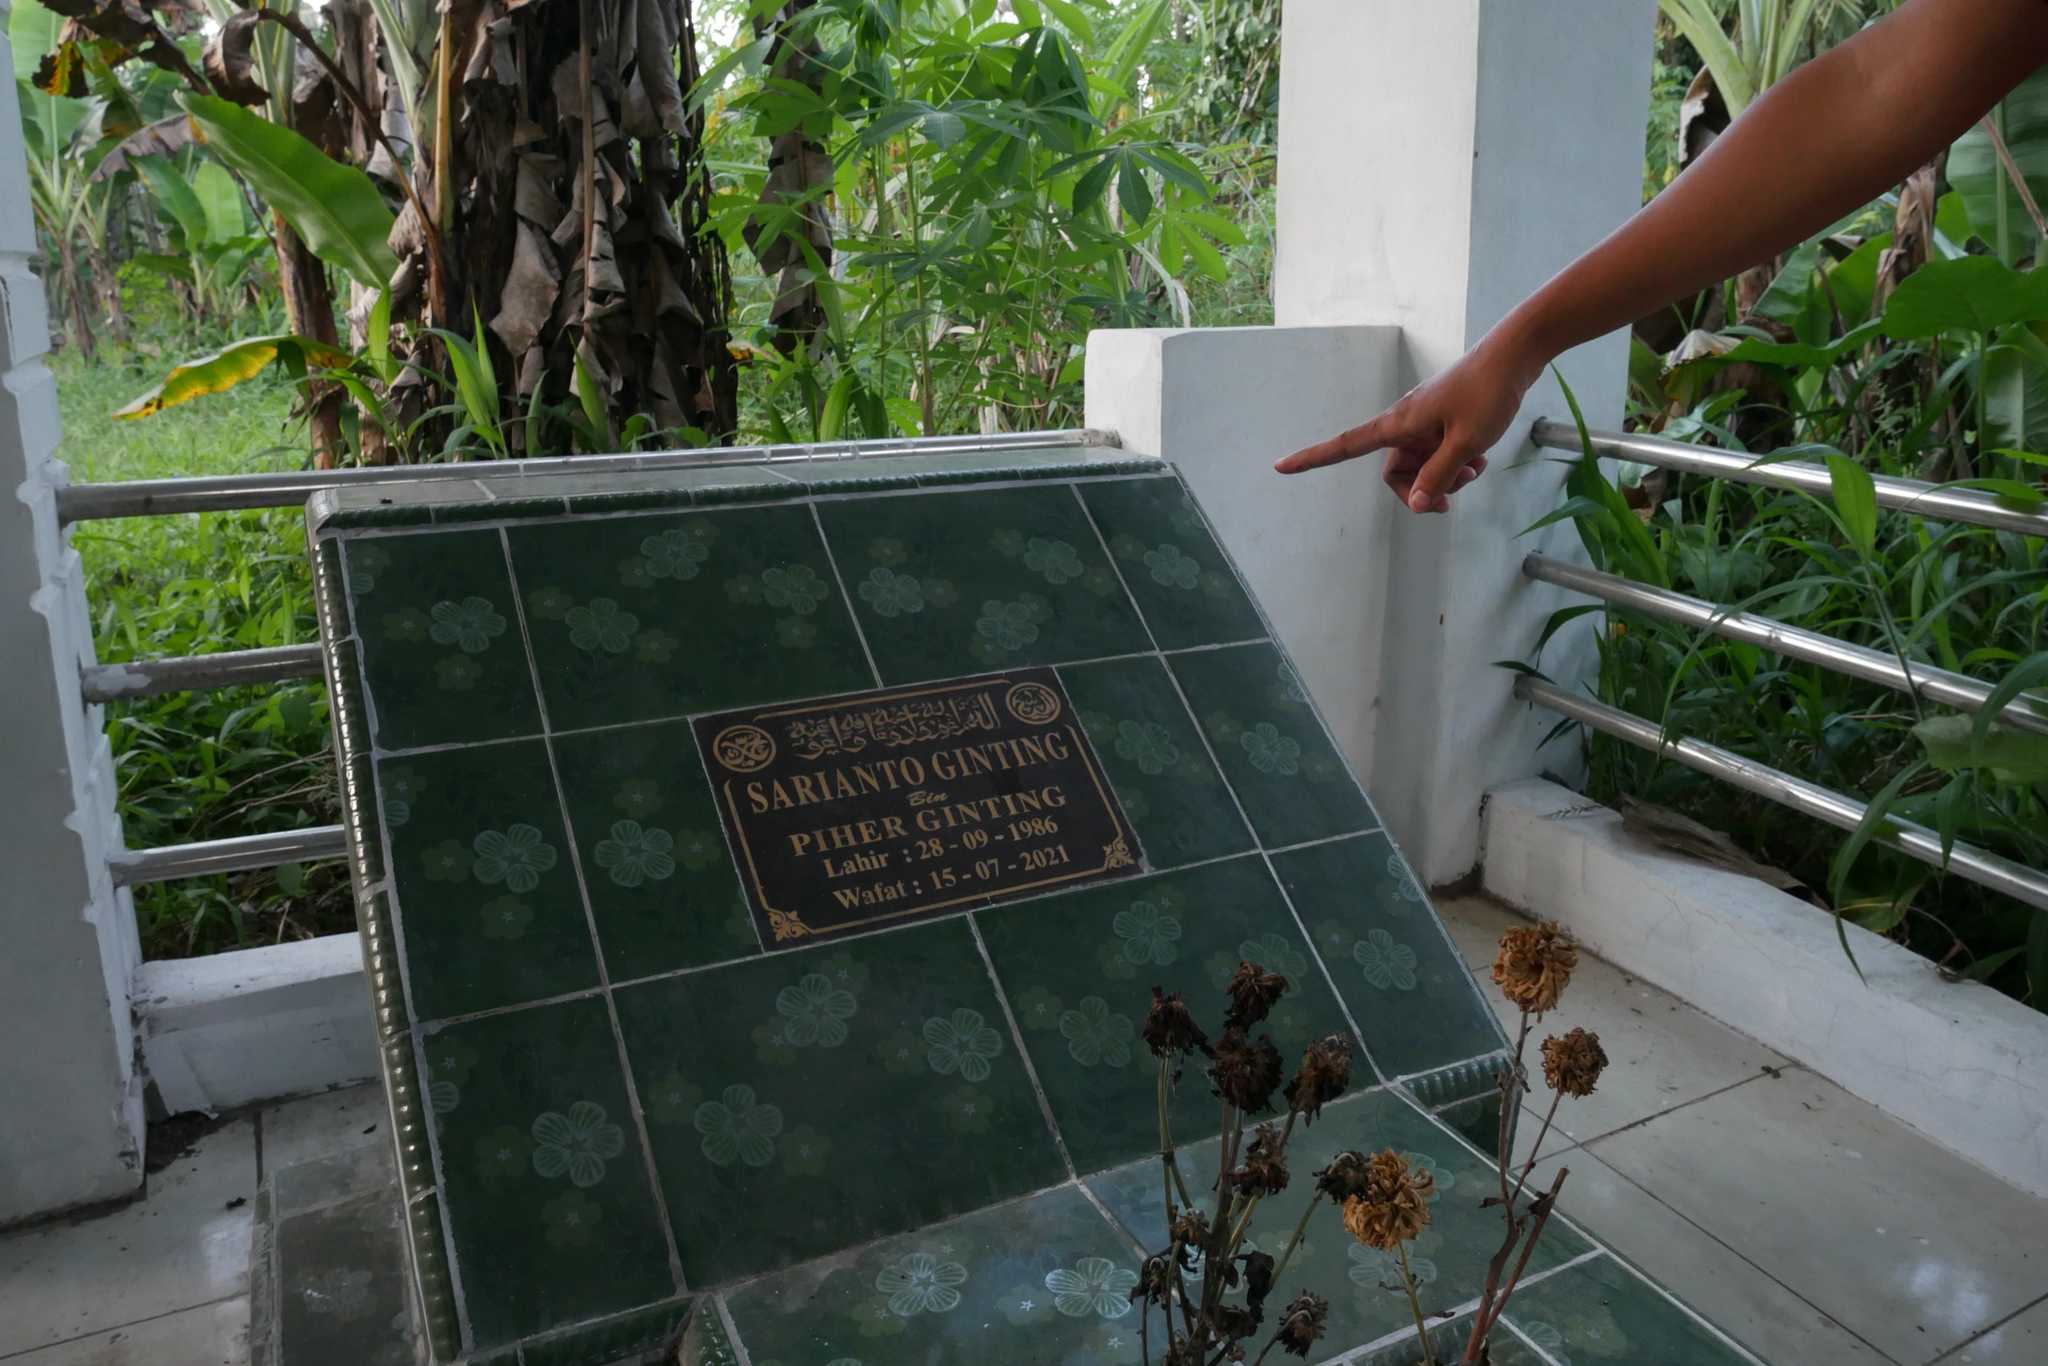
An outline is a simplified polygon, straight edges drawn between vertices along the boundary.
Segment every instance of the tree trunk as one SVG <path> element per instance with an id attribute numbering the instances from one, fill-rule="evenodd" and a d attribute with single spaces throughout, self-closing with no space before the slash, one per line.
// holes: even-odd
<path id="1" fill-rule="evenodd" d="M 282 290 L 290 331 L 332 345 L 339 345 L 330 286 L 324 267 L 280 215 L 274 214 L 274 238 Z M 332 383 L 309 384 L 309 428 L 315 469 L 336 469 L 346 448 L 341 428 L 341 405 L 345 392 Z"/>
<path id="2" fill-rule="evenodd" d="M 58 235 L 60 284 L 64 293 L 66 306 L 72 317 L 72 343 L 78 346 L 87 359 L 91 359 L 97 349 L 85 290 L 78 266 L 76 247 L 68 234 Z"/>

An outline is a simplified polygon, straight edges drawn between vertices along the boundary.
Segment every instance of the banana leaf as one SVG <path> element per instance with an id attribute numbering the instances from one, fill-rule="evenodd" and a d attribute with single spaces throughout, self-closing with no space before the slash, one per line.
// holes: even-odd
<path id="1" fill-rule="evenodd" d="M 242 339 L 215 352 L 180 363 L 160 383 L 114 413 L 115 419 L 137 420 L 207 395 L 224 392 L 264 371 L 273 362 L 282 362 L 295 372 L 302 372 L 308 364 L 339 368 L 351 365 L 353 358 L 347 351 L 301 336 L 286 333 Z"/>

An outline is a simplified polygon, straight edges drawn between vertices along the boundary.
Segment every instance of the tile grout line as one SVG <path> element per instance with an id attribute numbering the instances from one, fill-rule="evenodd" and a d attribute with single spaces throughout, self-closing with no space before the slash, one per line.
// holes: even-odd
<path id="1" fill-rule="evenodd" d="M 1139 1257 L 1141 1272 L 1148 1255 L 1141 1241 L 1107 1206 L 1091 1187 L 1086 1179 L 1077 1177 L 1074 1184 L 1080 1193 L 1108 1225 L 1113 1235 L 1119 1239 Z"/>
<path id="2" fill-rule="evenodd" d="M 1264 644 L 1278 644 L 1266 636 L 1246 640 L 1170 649 L 1132 651 L 1045 664 L 1016 666 L 1059 669 L 1076 669 L 1105 664 L 1157 658 L 1164 659 Z M 507 745 L 542 738 L 538 733 L 432 743 L 393 749 L 370 747 L 368 756 L 377 761 L 402 760 L 459 750 Z M 572 738 L 663 725 L 686 723 L 730 709 L 709 709 L 666 714 L 638 719 L 564 728 L 551 732 L 559 738 Z M 842 691 L 773 699 L 776 706 L 793 706 L 845 695 Z M 967 680 L 996 676 L 1006 671 L 998 670 L 960 676 Z M 1378 831 L 1383 827 L 1376 824 L 1363 828 L 1362 832 Z M 865 644 L 864 634 L 856 631 Z"/>
<path id="3" fill-rule="evenodd" d="M 207 1309 L 241 1300 L 251 1300 L 253 1313 L 253 1299 L 249 1292 L 245 1291 L 174 1308 L 121 1323 L 104 1325 L 69 1337 L 56 1339 L 0 1354 L 0 1362 L 14 1361 L 57 1348 L 67 1346 L 112 1333 L 123 1333 L 131 1329 L 202 1309 Z"/>
<path id="4" fill-rule="evenodd" d="M 1517 1339 L 1546 1366 L 1558 1366 L 1556 1360 L 1543 1348 L 1538 1344 L 1511 1319 L 1507 1318 L 1504 1313 L 1500 1321 L 1508 1330 L 1513 1337 Z"/>
<path id="5" fill-rule="evenodd" d="M 734 1352 L 738 1366 L 753 1366 L 751 1354 L 738 1329 L 729 1307 L 725 1292 L 721 1290 L 711 1295 L 712 1304 L 723 1326 L 725 1334 Z"/>
<path id="6" fill-rule="evenodd" d="M 1960 1353 L 2034 1309 L 2048 1305 L 2048 1294 L 2023 1304 L 2007 1314 L 1969 1335 L 1931 1360 L 1926 1366 L 1937 1366 L 1959 1359 Z"/>
<path id="7" fill-rule="evenodd" d="M 623 1086 L 641 1148 L 653 1204 L 659 1217 L 674 1288 L 678 1294 L 689 1293 L 676 1237 L 630 1059 L 612 992 L 604 951 L 556 752 L 535 654 L 507 534 L 501 529 L 498 533 L 511 586 L 515 612 L 539 706 L 543 732 L 543 749 L 547 758 L 578 896 L 583 908 L 601 994 L 615 1046 Z"/>
<path id="8" fill-rule="evenodd" d="M 1070 1180 L 1079 1181 L 1079 1174 L 1029 1051 L 1024 1042 L 1020 1027 L 973 913 L 969 911 L 964 917 L 971 937 L 1010 1032 L 1012 1043 L 1022 1064 L 1050 1135 Z"/>
<path id="9" fill-rule="evenodd" d="M 816 503 L 807 501 L 807 508 L 820 546 L 824 554 L 852 628 L 868 665 L 875 687 L 879 689 L 885 686 L 876 661 L 847 588 Z"/>
<path id="10" fill-rule="evenodd" d="M 1324 1366 L 1366 1366 L 1372 1355 L 1399 1343 L 1417 1338 L 1417 1329 L 1410 1324 L 1347 1350 L 1326 1362 Z M 1602 1256 L 1611 1255 L 1596 1246 L 1556 1266 L 1526 1275 L 1517 1283 L 1517 1289 L 1539 1283 Z M 1478 1296 L 1447 1311 L 1437 1311 L 1443 1325 L 1453 1324 L 1470 1317 L 1478 1309 Z"/>

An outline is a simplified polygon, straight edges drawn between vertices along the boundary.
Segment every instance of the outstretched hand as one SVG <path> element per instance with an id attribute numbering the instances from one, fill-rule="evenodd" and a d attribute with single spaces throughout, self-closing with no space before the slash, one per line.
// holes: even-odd
<path id="1" fill-rule="evenodd" d="M 1482 343 L 1449 369 L 1413 390 L 1373 420 L 1283 458 L 1274 467 L 1284 475 L 1303 472 L 1385 450 L 1383 482 L 1411 510 L 1418 513 L 1444 513 L 1450 509 L 1450 497 L 1486 470 L 1486 454 L 1507 430 L 1540 368 L 1519 364 Z"/>

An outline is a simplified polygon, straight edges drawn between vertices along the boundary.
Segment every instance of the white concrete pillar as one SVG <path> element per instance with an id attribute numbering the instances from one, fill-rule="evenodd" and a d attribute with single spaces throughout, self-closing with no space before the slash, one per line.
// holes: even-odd
<path id="1" fill-rule="evenodd" d="M 94 657 L 78 556 L 57 524 L 52 491 L 65 472 L 53 456 L 59 433 L 55 386 L 42 358 L 50 345 L 44 293 L 30 267 L 36 248 L 16 87 L 8 80 L 0 91 L 0 1222 L 131 1194 L 142 1181 L 143 1116 L 129 988 L 138 954 L 131 905 L 111 884 L 106 858 L 120 843 L 113 770 L 99 708 L 84 705 L 79 670 Z M 9 0 L 0 0 L 0 70 L 13 71 L 4 36 Z"/>
<path id="2" fill-rule="evenodd" d="M 1639 203 L 1655 0 L 1583 0 L 1570 6 L 1511 0 L 1287 0 L 1282 37 L 1276 316 L 1279 326 L 1398 324 L 1402 333 L 1402 389 L 1448 366 L 1530 291 L 1620 223 Z M 1330 611 L 1349 613 L 1354 596 L 1379 592 L 1380 667 L 1370 705 L 1373 742 L 1361 760 L 1376 803 L 1422 875 L 1434 884 L 1461 878 L 1477 864 L 1480 798 L 1494 784 L 1571 767 L 1568 747 L 1535 748 L 1556 718 L 1511 703 L 1508 675 L 1494 661 L 1525 657 L 1562 593 L 1521 581 L 1517 566 L 1530 549 L 1573 555 L 1577 537 L 1567 525 L 1522 539 L 1516 534 L 1561 501 L 1562 469 L 1549 462 L 1509 468 L 1536 455 L 1521 436 L 1537 415 L 1566 415 L 1554 382 L 1535 388 L 1514 435 L 1490 454 L 1491 471 L 1443 517 L 1393 516 L 1371 544 L 1355 546 L 1353 579 L 1331 587 Z M 1593 425 L 1618 426 L 1625 394 L 1626 338 L 1618 333 L 1572 352 L 1560 364 Z M 1298 479 L 1303 507 L 1341 482 L 1378 485 L 1378 458 Z M 1557 678 L 1579 676 L 1589 655 L 1585 638 L 1553 644 L 1544 665 Z M 1362 385 L 1344 426 L 1378 412 L 1374 385 Z"/>

